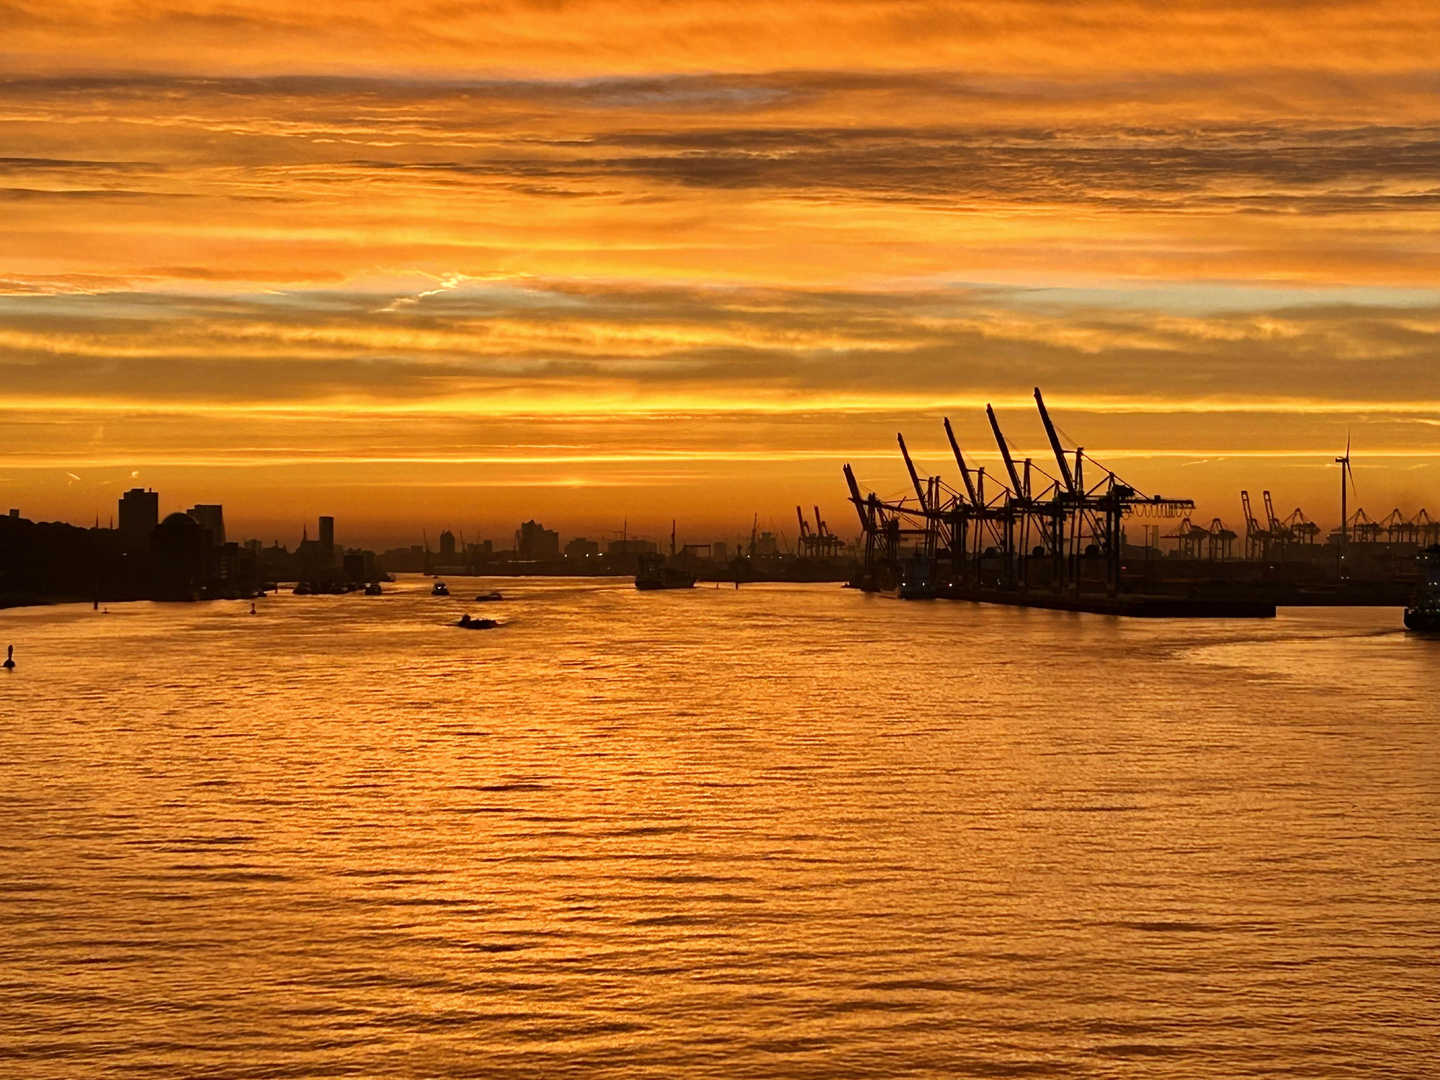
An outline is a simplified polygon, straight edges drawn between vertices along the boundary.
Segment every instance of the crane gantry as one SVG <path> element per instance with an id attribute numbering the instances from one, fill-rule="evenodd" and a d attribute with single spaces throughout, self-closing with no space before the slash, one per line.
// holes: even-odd
<path id="1" fill-rule="evenodd" d="M 901 433 L 896 437 L 915 496 L 891 501 L 862 491 L 848 463 L 843 470 L 865 539 L 862 587 L 918 592 L 928 587 L 1081 590 L 1087 565 L 1104 564 L 1103 587 L 1112 594 L 1119 589 L 1124 540 L 1122 521 L 1128 516 L 1179 517 L 1195 509 L 1193 500 L 1142 495 L 1076 447 L 1072 454 L 1065 449 L 1038 387 L 1033 394 L 1059 475 L 1053 477 L 1028 457 L 1017 463 L 993 407 L 986 405 L 986 414 L 1003 465 L 1005 479 L 987 496 L 985 471 L 968 463 L 948 418 L 942 424 L 960 474 L 962 490 L 947 485 L 940 476 L 920 476 Z M 1100 470 L 1094 484 L 1085 485 L 1085 462 Z"/>

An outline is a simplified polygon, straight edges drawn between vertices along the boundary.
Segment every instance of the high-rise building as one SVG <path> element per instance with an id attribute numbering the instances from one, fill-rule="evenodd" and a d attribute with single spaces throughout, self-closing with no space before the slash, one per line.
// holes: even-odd
<path id="1" fill-rule="evenodd" d="M 559 557 L 560 551 L 558 532 L 546 529 L 535 520 L 524 522 L 516 536 L 517 557 L 522 560 L 535 560 Z"/>
<path id="2" fill-rule="evenodd" d="M 223 517 L 223 507 L 219 504 L 199 504 L 189 510 L 188 514 L 210 533 L 212 546 L 223 546 L 226 542 L 226 538 Z"/>
<path id="3" fill-rule="evenodd" d="M 582 560 L 598 558 L 600 547 L 598 542 L 583 538 L 576 538 L 565 544 L 564 553 L 567 559 L 578 559 Z"/>
<path id="4" fill-rule="evenodd" d="M 319 541 L 321 558 L 329 563 L 334 557 L 334 516 L 320 516 L 319 521 Z"/>
<path id="5" fill-rule="evenodd" d="M 126 541 L 148 548 L 150 534 L 159 523 L 158 504 L 158 493 L 148 489 L 134 488 L 124 493 L 119 501 L 119 531 Z"/>
<path id="6" fill-rule="evenodd" d="M 443 564 L 448 565 L 454 562 L 456 551 L 456 540 L 454 534 L 446 528 L 439 536 L 439 554 Z"/>

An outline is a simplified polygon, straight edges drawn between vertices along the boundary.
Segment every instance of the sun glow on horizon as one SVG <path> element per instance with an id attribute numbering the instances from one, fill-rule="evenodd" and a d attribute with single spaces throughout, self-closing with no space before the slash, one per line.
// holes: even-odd
<path id="1" fill-rule="evenodd" d="M 932 4 L 911 0 L 781 4 L 762 10 L 697 0 L 656 7 L 578 0 L 559 9 L 505 0 L 480 12 L 403 3 L 222 5 L 205 1 L 19 4 L 8 31 L 12 76 L 0 85 L 0 289 L 0 484 L 34 515 L 82 517 L 86 470 L 174 469 L 182 489 L 263 518 L 265 498 L 314 498 L 294 471 L 324 466 L 367 528 L 390 529 L 395 513 L 446 513 L 446 492 L 524 482 L 540 515 L 573 517 L 589 489 L 645 491 L 632 470 L 643 467 L 660 503 L 687 499 L 719 519 L 844 495 L 837 468 L 847 457 L 882 465 L 898 428 L 924 446 L 937 417 L 949 414 L 982 456 L 991 438 L 974 414 L 993 402 L 1012 437 L 1037 445 L 1030 391 L 1036 384 L 1085 444 L 1216 505 L 1360 431 L 1378 501 L 1420 496 L 1414 480 L 1440 448 L 1437 112 L 1424 44 L 1440 42 L 1440 17 L 1341 0 L 1308 10 L 1206 3 L 1161 13 L 1126 4 Z M 396 502 L 397 484 L 435 493 L 424 505 Z M 1301 497 L 1330 497 L 1318 474 Z"/>

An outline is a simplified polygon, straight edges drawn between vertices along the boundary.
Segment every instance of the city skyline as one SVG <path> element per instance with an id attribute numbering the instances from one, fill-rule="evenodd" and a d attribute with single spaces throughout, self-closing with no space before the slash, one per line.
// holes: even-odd
<path id="1" fill-rule="evenodd" d="M 223 546 L 228 535 L 242 543 L 296 549 L 307 539 L 335 549 L 397 549 L 426 548 L 437 556 L 445 554 L 448 534 L 452 554 L 483 545 L 524 558 L 521 534 L 529 525 L 545 530 L 545 523 L 532 518 L 508 529 L 502 524 L 474 527 L 444 523 L 415 523 L 416 537 L 407 532 L 379 537 L 346 532 L 343 520 L 337 536 L 334 515 L 317 514 L 294 525 L 289 531 L 267 536 L 225 517 L 223 504 L 203 503 L 188 507 L 151 488 L 134 488 L 122 493 L 108 517 L 96 513 L 95 525 L 103 529 L 133 533 L 137 542 L 146 540 L 154 526 L 173 514 L 187 514 L 208 530 L 216 543 Z M 659 549 L 678 527 L 677 518 L 645 529 L 631 527 L 627 518 L 616 524 L 606 523 L 590 528 L 555 530 L 561 548 L 573 541 L 605 542 L 624 539 L 652 541 Z M 799 533 L 794 520 L 784 523 L 755 516 L 747 529 L 737 527 L 711 535 L 698 529 L 677 539 L 677 545 L 730 543 L 754 533 L 773 536 L 778 547 L 794 551 Z M 127 511 L 133 503 L 143 503 L 132 523 L 127 523 Z M 819 508 L 805 509 L 807 529 L 816 527 L 812 516 Z M 17 507 L 9 509 L 10 517 L 30 519 Z M 847 504 L 846 514 L 855 512 Z"/>

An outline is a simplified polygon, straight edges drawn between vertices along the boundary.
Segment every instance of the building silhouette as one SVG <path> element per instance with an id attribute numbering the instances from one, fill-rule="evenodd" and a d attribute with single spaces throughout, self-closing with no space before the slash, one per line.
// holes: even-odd
<path id="1" fill-rule="evenodd" d="M 325 565 L 333 565 L 335 548 L 334 543 L 334 516 L 320 516 L 319 521 L 319 550 L 320 556 Z"/>
<path id="2" fill-rule="evenodd" d="M 119 501 L 118 513 L 119 531 L 127 547 L 132 550 L 144 550 L 148 545 L 150 535 L 159 523 L 158 493 L 150 489 L 134 488 L 124 493 Z"/>
<path id="3" fill-rule="evenodd" d="M 366 584 L 378 580 L 375 562 L 375 554 L 371 551 L 359 549 L 349 549 L 344 552 L 343 559 L 344 580 L 351 584 Z"/>
<path id="4" fill-rule="evenodd" d="M 517 557 L 521 560 L 537 560 L 558 558 L 560 554 L 559 532 L 547 529 L 533 519 L 523 523 L 516 535 L 516 547 Z"/>
<path id="5" fill-rule="evenodd" d="M 212 546 L 209 532 L 193 517 L 185 513 L 173 513 L 152 530 L 149 540 L 152 579 L 155 598 L 165 600 L 197 599 L 210 580 Z"/>
<path id="6" fill-rule="evenodd" d="M 575 559 L 582 560 L 599 558 L 600 546 L 598 542 L 581 537 L 573 539 L 565 545 L 564 552 L 567 559 Z"/>
<path id="7" fill-rule="evenodd" d="M 456 562 L 456 538 L 450 530 L 446 529 L 441 532 L 439 538 L 439 557 L 442 565 L 450 566 Z"/>
<path id="8" fill-rule="evenodd" d="M 223 547 L 226 543 L 226 537 L 223 516 L 223 507 L 219 504 L 198 504 L 188 511 L 189 516 L 193 518 L 205 529 L 209 532 L 211 547 Z"/>
<path id="9" fill-rule="evenodd" d="M 641 554 L 655 553 L 659 550 L 657 545 L 654 541 L 632 537 L 610 541 L 607 546 L 607 556 L 613 559 L 631 559 Z"/>

